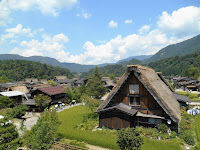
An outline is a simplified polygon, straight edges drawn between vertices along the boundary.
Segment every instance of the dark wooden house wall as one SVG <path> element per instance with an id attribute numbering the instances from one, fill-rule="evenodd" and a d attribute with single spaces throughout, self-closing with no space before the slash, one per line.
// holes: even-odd
<path id="1" fill-rule="evenodd" d="M 123 103 L 129 105 L 129 85 L 132 84 L 139 84 L 139 88 L 140 104 L 139 106 L 131 106 L 135 109 L 144 114 L 156 115 L 160 116 L 165 117 L 165 119 L 170 119 L 170 118 L 161 107 L 153 97 L 147 90 L 144 86 L 137 78 L 132 72 L 128 79 L 124 82 L 122 86 L 117 93 L 113 98 L 110 103 L 112 104 Z M 134 127 L 139 125 L 146 126 L 154 127 L 156 126 L 152 124 L 148 124 L 148 122 L 149 118 L 145 117 L 128 116 L 130 115 L 114 110 L 116 111 L 112 111 L 101 113 L 99 115 L 99 126 L 102 127 L 104 126 L 108 128 L 121 129 L 119 128 Z M 164 121 L 163 119 L 162 123 L 166 123 L 166 120 Z"/>
<path id="2" fill-rule="evenodd" d="M 99 126 L 101 127 L 105 126 L 104 127 L 112 129 L 118 129 L 130 127 L 134 126 L 132 124 L 132 117 L 127 114 L 124 113 L 117 110 L 111 110 L 113 111 L 108 111 L 105 113 L 100 113 L 99 118 Z"/>
<path id="3" fill-rule="evenodd" d="M 140 102 L 140 106 L 132 106 L 135 107 L 137 109 L 139 109 L 139 112 L 146 114 L 157 115 L 161 116 L 166 115 L 162 108 L 160 106 L 155 100 L 152 95 L 148 92 L 144 86 L 134 75 L 135 74 L 131 74 L 127 80 L 124 83 L 121 88 L 111 101 L 112 104 L 120 103 L 122 102 L 129 105 L 129 85 L 132 84 L 139 84 L 139 88 Z"/>

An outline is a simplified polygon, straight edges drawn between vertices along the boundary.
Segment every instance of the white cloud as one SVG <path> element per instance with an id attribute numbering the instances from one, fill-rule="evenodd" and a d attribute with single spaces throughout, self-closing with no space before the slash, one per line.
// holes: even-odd
<path id="1" fill-rule="evenodd" d="M 43 32 L 44 29 L 41 28 L 37 30 L 32 31 L 32 29 L 28 27 L 27 28 L 23 28 L 23 25 L 19 24 L 17 26 L 13 28 L 9 28 L 5 29 L 6 34 L 1 35 L 1 40 L 11 39 L 15 39 L 21 36 L 31 37 L 35 36 L 38 32 Z"/>
<path id="2" fill-rule="evenodd" d="M 83 45 L 83 49 L 85 49 L 84 53 L 80 55 L 71 56 L 66 60 L 70 60 L 70 62 L 82 63 L 89 64 L 97 64 L 111 62 L 115 62 L 123 58 L 125 58 L 131 56 L 147 54 L 152 54 L 156 52 L 168 44 L 168 40 L 165 34 L 162 33 L 158 30 L 154 30 L 145 36 L 141 36 L 136 34 L 132 34 L 124 38 L 120 35 L 112 39 L 108 42 L 100 45 L 94 45 L 92 42 L 88 41 Z"/>
<path id="3" fill-rule="evenodd" d="M 1 1 L 0 2 L 0 11 L 1 9 L 0 16 L 0 26 L 6 26 L 7 24 L 12 22 L 12 17 L 11 19 L 10 14 L 14 11 L 20 10 L 23 11 L 27 11 L 38 10 L 43 14 L 47 15 L 58 16 L 60 11 L 63 9 L 69 10 L 78 3 L 78 0 L 3 0 Z"/>
<path id="4" fill-rule="evenodd" d="M 130 24 L 134 21 L 130 20 L 125 20 L 125 22 L 123 23 Z"/>
<path id="5" fill-rule="evenodd" d="M 68 42 L 69 40 L 67 36 L 62 33 L 61 34 L 55 35 L 52 37 L 48 35 L 42 35 L 43 39 L 44 40 L 40 41 L 34 39 L 30 41 L 23 41 L 21 42 L 19 47 L 16 47 L 12 49 L 10 53 L 13 54 L 18 54 L 26 57 L 31 56 L 36 56 L 34 55 L 41 56 L 47 56 L 55 58 L 59 60 L 60 61 L 66 61 L 68 57 L 69 53 L 65 52 L 64 50 L 65 48 L 64 43 Z"/>
<path id="6" fill-rule="evenodd" d="M 84 17 L 82 18 L 87 19 L 91 17 L 92 16 L 89 12 L 88 14 L 85 10 L 83 10 L 79 13 L 75 15 L 78 17 Z"/>
<path id="7" fill-rule="evenodd" d="M 109 27 L 111 28 L 115 28 L 118 27 L 118 23 L 113 21 L 112 19 L 109 23 Z"/>
<path id="8" fill-rule="evenodd" d="M 158 28 L 163 32 L 165 33 L 169 33 L 177 38 L 182 38 L 189 35 L 193 36 L 200 33 L 200 7 L 188 6 L 189 7 L 184 7 L 172 12 L 172 14 L 166 13 L 168 12 L 163 12 L 159 19 L 157 23 Z"/>
<path id="9" fill-rule="evenodd" d="M 139 34 L 143 34 L 149 32 L 150 28 L 150 26 L 146 25 L 143 26 L 138 30 Z"/>

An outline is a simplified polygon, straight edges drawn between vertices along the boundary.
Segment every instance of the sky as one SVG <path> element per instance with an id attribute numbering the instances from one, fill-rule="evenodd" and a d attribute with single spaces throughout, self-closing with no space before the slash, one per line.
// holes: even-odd
<path id="1" fill-rule="evenodd" d="M 61 62 L 85 64 L 91 64 L 95 65 L 105 63 L 114 63 L 122 59 L 133 56 L 144 55 L 150 55 L 154 54 L 163 48 L 171 44 L 175 44 L 200 34 L 200 0 L 113 0 L 0 0 L 0 54 L 16 54 L 27 57 L 32 56 L 46 56 L 54 58 Z"/>

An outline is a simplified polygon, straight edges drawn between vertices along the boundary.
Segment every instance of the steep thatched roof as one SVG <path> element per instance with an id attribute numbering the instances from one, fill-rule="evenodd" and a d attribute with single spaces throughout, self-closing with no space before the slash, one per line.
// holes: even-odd
<path id="1" fill-rule="evenodd" d="M 106 100 L 101 104 L 97 111 L 99 111 L 105 108 L 109 103 L 112 99 L 115 94 L 116 94 L 128 77 L 129 76 L 132 71 L 134 74 L 138 79 L 145 87 L 154 98 L 157 102 L 170 117 L 174 122 L 179 122 L 181 119 L 180 112 L 180 108 L 179 104 L 173 95 L 173 93 L 168 87 L 160 78 L 158 75 L 153 69 L 139 65 L 128 65 L 127 68 L 126 72 L 123 75 L 118 83 L 115 87 L 110 93 Z"/>

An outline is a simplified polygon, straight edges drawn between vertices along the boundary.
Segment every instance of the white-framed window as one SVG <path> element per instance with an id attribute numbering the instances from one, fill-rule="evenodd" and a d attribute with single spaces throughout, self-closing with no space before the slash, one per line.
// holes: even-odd
<path id="1" fill-rule="evenodd" d="M 139 84 L 130 84 L 129 87 L 129 94 L 139 94 Z"/>

